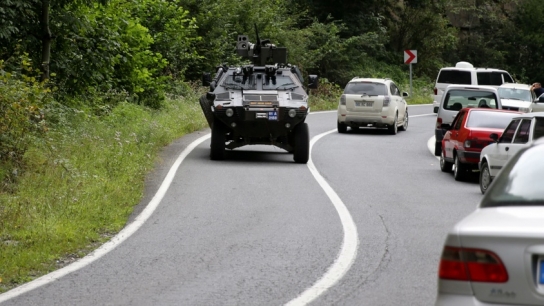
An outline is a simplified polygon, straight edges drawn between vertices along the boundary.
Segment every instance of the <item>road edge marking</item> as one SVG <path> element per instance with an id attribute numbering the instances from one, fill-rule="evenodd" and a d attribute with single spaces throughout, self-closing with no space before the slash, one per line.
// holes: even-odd
<path id="1" fill-rule="evenodd" d="M 172 166 L 155 194 L 143 211 L 129 224 L 124 227 L 121 231 L 107 242 L 95 250 L 79 260 L 58 270 L 54 271 L 6 292 L 0 295 L 0 303 L 7 301 L 20 295 L 54 281 L 68 274 L 78 270 L 88 265 L 111 251 L 137 231 L 149 218 L 158 206 L 169 188 L 174 178 L 179 167 L 186 157 L 200 144 L 211 137 L 211 134 L 207 134 L 195 140 L 182 151 Z"/>
<path id="2" fill-rule="evenodd" d="M 321 138 L 336 131 L 336 129 L 323 133 L 313 137 L 310 143 L 310 157 L 307 166 L 314 177 L 329 198 L 336 209 L 342 223 L 344 235 L 341 248 L 333 264 L 328 268 L 326 273 L 310 287 L 304 290 L 299 296 L 284 305 L 293 306 L 305 305 L 311 302 L 321 295 L 334 285 L 348 272 L 355 260 L 359 243 L 357 228 L 349 211 L 340 198 L 319 172 L 312 161 L 311 154 L 312 149 L 315 143 Z"/>

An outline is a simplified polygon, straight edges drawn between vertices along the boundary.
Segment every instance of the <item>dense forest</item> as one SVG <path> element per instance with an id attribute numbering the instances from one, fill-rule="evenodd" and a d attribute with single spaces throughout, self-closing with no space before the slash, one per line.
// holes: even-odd
<path id="1" fill-rule="evenodd" d="M 463 60 L 481 67 L 505 68 L 520 82 L 544 81 L 544 73 L 540 71 L 543 53 L 544 34 L 539 30 L 538 21 L 544 19 L 544 8 L 538 0 L 366 0 L 343 2 L 324 0 L 231 1 L 227 0 L 3 0 L 0 4 L 0 158 L 4 165 L 13 165 L 24 152 L 28 135 L 40 135 L 54 122 L 53 117 L 45 124 L 45 111 L 62 108 L 91 110 L 95 114 L 112 108 L 122 100 L 159 110 L 167 95 L 181 95 L 190 89 L 189 83 L 198 81 L 202 73 L 224 63 L 235 64 L 241 61 L 234 53 L 237 34 L 247 34 L 255 41 L 254 24 L 259 29 L 261 37 L 269 38 L 278 45 L 288 47 L 290 62 L 299 66 L 304 73 L 317 73 L 324 82 L 341 86 L 354 76 L 388 76 L 402 84 L 406 79 L 406 65 L 402 64 L 404 49 L 418 49 L 418 62 L 414 68 L 414 76 L 423 83 L 431 84 L 439 68 Z M 3 181 L 11 173 L 4 171 L 0 176 Z"/>

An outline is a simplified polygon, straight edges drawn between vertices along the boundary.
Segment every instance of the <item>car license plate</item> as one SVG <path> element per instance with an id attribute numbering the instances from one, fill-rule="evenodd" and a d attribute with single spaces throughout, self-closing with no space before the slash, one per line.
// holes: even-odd
<path id="1" fill-rule="evenodd" d="M 539 261 L 538 266 L 539 266 L 538 271 L 538 276 L 539 284 L 544 284 L 544 259 L 541 258 Z"/>
<path id="2" fill-rule="evenodd" d="M 278 116 L 277 111 L 272 111 L 268 112 L 268 119 L 272 121 L 276 121 L 278 120 Z"/>
<path id="3" fill-rule="evenodd" d="M 355 101 L 356 106 L 359 107 L 371 107 L 373 106 L 373 102 L 371 101 Z"/>

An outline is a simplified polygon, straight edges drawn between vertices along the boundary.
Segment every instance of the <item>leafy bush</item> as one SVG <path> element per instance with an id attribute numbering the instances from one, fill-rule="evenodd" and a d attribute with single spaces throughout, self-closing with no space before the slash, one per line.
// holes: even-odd
<path id="1" fill-rule="evenodd" d="M 19 69 L 15 71 L 5 71 L 4 61 L 0 61 L 0 169 L 0 181 L 2 185 L 0 189 L 13 187 L 9 183 L 13 183 L 24 168 L 22 161 L 23 156 L 33 138 L 46 132 L 47 126 L 42 108 L 50 99 L 50 90 L 42 83 L 37 80 L 32 69 L 32 64 L 26 53 L 18 58 Z"/>

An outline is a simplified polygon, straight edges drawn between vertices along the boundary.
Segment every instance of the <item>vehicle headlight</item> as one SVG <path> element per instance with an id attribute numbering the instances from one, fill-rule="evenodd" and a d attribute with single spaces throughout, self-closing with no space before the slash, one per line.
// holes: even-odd
<path id="1" fill-rule="evenodd" d="M 232 108 L 228 108 L 225 113 L 227 117 L 232 117 L 234 113 L 234 112 Z"/>
<path id="2" fill-rule="evenodd" d="M 289 117 L 294 118 L 296 115 L 296 110 L 294 109 L 290 109 L 288 113 Z"/>
<path id="3" fill-rule="evenodd" d="M 528 112 L 531 110 L 527 107 L 520 107 L 519 110 L 521 112 Z"/>

